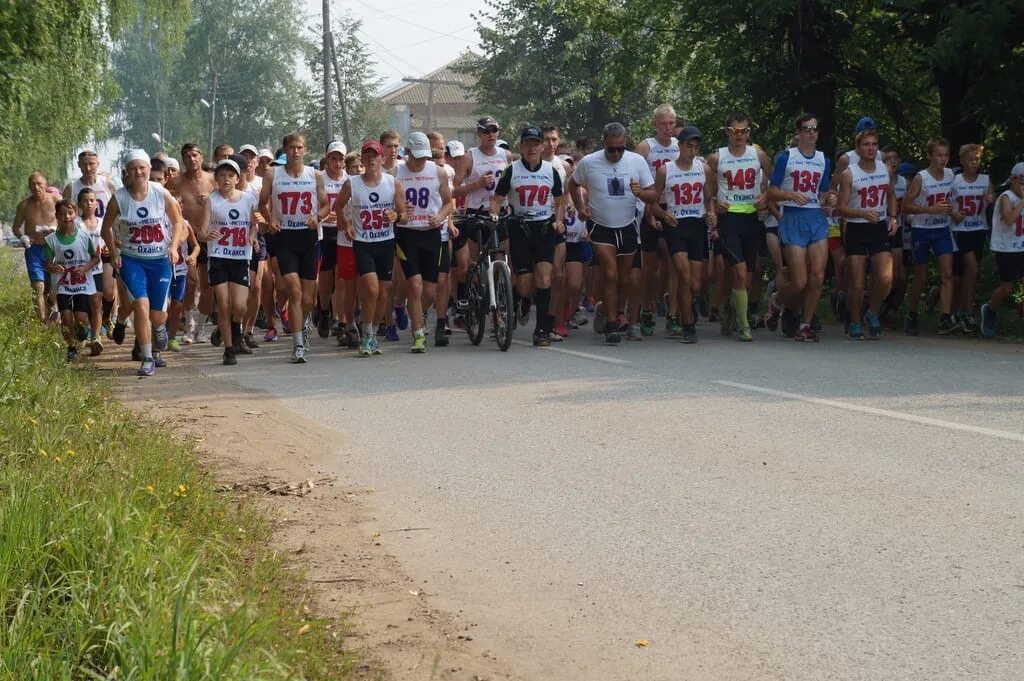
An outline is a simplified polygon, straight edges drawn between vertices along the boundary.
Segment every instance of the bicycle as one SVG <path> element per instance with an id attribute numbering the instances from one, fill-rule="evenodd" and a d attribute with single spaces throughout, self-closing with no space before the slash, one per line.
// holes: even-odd
<path id="1" fill-rule="evenodd" d="M 482 216 L 471 215 L 457 217 L 456 224 L 462 230 L 469 229 L 475 233 L 473 237 L 479 245 L 479 253 L 475 262 L 471 263 L 467 274 L 466 287 L 467 308 L 465 314 L 467 334 L 471 343 L 476 346 L 482 342 L 486 329 L 486 319 L 489 312 L 496 342 L 500 351 L 506 351 L 510 348 L 515 327 L 515 300 L 511 269 L 504 258 L 507 254 L 501 246 L 499 232 L 520 220 L 513 216 L 505 216 L 496 223 Z M 485 245 L 483 235 L 488 229 L 490 233 Z"/>

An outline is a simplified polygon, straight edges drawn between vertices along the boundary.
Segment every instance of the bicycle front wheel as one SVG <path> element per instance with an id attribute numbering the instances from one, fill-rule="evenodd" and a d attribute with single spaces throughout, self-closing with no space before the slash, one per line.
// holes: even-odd
<path id="1" fill-rule="evenodd" d="M 502 262 L 495 268 L 495 293 L 496 307 L 493 313 L 493 321 L 496 342 L 501 351 L 507 351 L 511 345 L 514 328 L 515 310 L 515 300 L 510 271 L 506 263 Z"/>
<path id="2" fill-rule="evenodd" d="M 474 263 L 470 268 L 467 278 L 467 297 L 469 305 L 465 317 L 468 338 L 473 345 L 480 345 L 485 332 L 486 311 L 489 306 L 488 296 L 482 281 L 480 268 Z"/>

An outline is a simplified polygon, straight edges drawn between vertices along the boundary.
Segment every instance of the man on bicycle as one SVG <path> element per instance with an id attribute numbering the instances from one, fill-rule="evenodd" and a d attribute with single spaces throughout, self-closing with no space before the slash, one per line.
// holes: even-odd
<path id="1" fill-rule="evenodd" d="M 522 221 L 509 229 L 510 252 L 513 269 L 516 275 L 516 288 L 521 300 L 535 294 L 536 310 L 536 323 L 533 338 L 533 346 L 546 347 L 550 345 L 549 335 L 554 329 L 554 317 L 550 314 L 552 265 L 558 235 L 564 233 L 564 206 L 561 176 L 551 163 L 542 159 L 543 132 L 537 127 L 526 127 L 520 135 L 520 152 L 523 157 L 505 168 L 490 199 L 489 212 L 492 221 L 498 221 L 501 206 L 507 198 L 513 214 Z"/>

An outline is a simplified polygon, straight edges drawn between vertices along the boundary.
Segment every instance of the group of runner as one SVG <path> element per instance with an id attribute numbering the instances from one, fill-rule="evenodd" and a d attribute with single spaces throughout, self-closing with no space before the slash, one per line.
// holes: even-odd
<path id="1" fill-rule="evenodd" d="M 629 149 L 624 125 L 606 124 L 597 150 L 563 142 L 558 126 L 525 127 L 513 155 L 494 117 L 479 118 L 473 148 L 435 133 L 412 132 L 404 142 L 391 130 L 349 154 L 343 142 L 331 141 L 317 164 L 307 165 L 306 139 L 298 133 L 285 136 L 278 151 L 220 144 L 208 165 L 196 143 L 184 144 L 179 160 L 134 149 L 124 156 L 121 186 L 98 172 L 98 156 L 89 149 L 77 155 L 81 176 L 55 195 L 42 173 L 33 173 L 15 219 L 41 321 L 55 303 L 67 341 L 69 362 L 86 342 L 92 355 L 102 353 L 104 335 L 120 345 L 132 325 L 140 375 L 148 376 L 165 363 L 164 352 L 202 341 L 207 318 L 216 319 L 209 341 L 222 346 L 225 365 L 258 347 L 255 328 L 261 319 L 266 343 L 290 332 L 293 363 L 306 363 L 313 329 L 364 356 L 381 354 L 380 338 L 395 340 L 411 326 L 413 354 L 426 352 L 427 312 L 435 309 L 434 346 L 445 346 L 467 309 L 466 279 L 470 263 L 493 229 L 498 229 L 515 276 L 518 324 L 527 324 L 534 309 L 533 345 L 548 346 L 590 321 L 608 344 L 653 336 L 659 310 L 665 315 L 667 336 L 694 344 L 699 315 L 720 323 L 722 333 L 749 343 L 760 324 L 803 342 L 818 341 L 818 307 L 831 257 L 835 308 L 850 339 L 879 339 L 885 316 L 908 304 L 904 332 L 916 336 L 920 302 L 933 255 L 938 266 L 938 333 L 995 333 L 995 312 L 1024 277 L 1024 162 L 1015 165 L 1002 193 L 981 169 L 983 149 L 975 143 L 959 148 L 960 173 L 949 170 L 950 144 L 939 138 L 927 142 L 927 167 L 918 171 L 882 140 L 872 118 L 858 120 L 852 147 L 830 160 L 817 148 L 818 118 L 806 113 L 795 120 L 791 145 L 773 159 L 751 140 L 752 118 L 736 111 L 724 121 L 726 144 L 703 157 L 704 135 L 665 103 L 653 112 L 654 135 Z M 995 256 L 1001 283 L 974 319 L 978 266 L 987 240 Z M 757 315 L 765 266 L 773 267 L 766 314 Z"/>

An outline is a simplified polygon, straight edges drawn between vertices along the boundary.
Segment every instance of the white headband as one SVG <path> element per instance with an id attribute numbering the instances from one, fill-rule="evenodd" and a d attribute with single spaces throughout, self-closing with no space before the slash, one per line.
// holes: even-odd
<path id="1" fill-rule="evenodd" d="M 123 160 L 125 167 L 135 161 L 143 161 L 146 165 L 150 165 L 150 157 L 143 149 L 133 149 L 126 153 Z"/>

